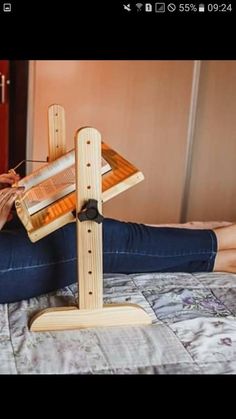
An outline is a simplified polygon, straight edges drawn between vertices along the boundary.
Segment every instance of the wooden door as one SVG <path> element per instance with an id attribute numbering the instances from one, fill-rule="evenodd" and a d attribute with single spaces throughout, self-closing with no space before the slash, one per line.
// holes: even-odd
<path id="1" fill-rule="evenodd" d="M 8 157 L 9 135 L 9 82 L 10 84 L 9 75 L 9 61 L 5 60 L 0 60 L 0 173 L 6 172 L 8 167 Z"/>

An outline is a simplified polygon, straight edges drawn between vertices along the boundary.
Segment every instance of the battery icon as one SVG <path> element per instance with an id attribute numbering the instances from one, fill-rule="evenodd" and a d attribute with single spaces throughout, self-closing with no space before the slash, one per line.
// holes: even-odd
<path id="1" fill-rule="evenodd" d="M 203 4 L 199 4 L 199 12 L 204 12 L 205 10 L 205 5 Z"/>

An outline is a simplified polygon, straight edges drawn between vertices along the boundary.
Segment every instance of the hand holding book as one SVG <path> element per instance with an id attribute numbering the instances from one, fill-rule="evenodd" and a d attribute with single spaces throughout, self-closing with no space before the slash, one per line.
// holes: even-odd
<path id="1" fill-rule="evenodd" d="M 0 177 L 0 189 L 2 189 L 8 187 L 9 187 L 20 180 L 20 176 L 18 174 L 10 172 L 11 173 L 7 172 L 9 173 L 1 174 Z"/>
<path id="2" fill-rule="evenodd" d="M 9 221 L 9 217 L 13 204 L 17 197 L 21 195 L 24 190 L 24 187 L 13 187 L 9 186 L 0 190 L 0 231 L 7 221 Z M 3 175 L 0 175 L 0 179 L 1 177 Z"/>

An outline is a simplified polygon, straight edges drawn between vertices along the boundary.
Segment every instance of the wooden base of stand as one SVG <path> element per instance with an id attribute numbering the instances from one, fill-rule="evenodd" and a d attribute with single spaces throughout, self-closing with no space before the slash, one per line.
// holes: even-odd
<path id="1" fill-rule="evenodd" d="M 147 313 L 139 306 L 134 304 L 111 304 L 99 309 L 90 310 L 86 309 L 79 309 L 75 306 L 52 308 L 46 309 L 35 315 L 30 322 L 30 330 L 33 331 L 71 330 L 76 329 L 108 326 L 139 325 L 144 325 L 151 324 L 151 320 Z"/>

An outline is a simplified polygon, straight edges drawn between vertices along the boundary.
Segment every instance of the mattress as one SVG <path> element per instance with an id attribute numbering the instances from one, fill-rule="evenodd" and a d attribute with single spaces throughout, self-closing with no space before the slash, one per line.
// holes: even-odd
<path id="1" fill-rule="evenodd" d="M 66 331 L 48 332 L 31 332 L 28 327 L 29 321 L 35 313 L 45 308 L 56 306 L 74 305 L 77 297 L 77 284 L 73 285 L 49 294 L 16 303 L 0 305 L 0 374 L 236 374 L 236 275 L 223 273 L 200 273 L 196 274 L 180 273 L 150 273 L 132 275 L 116 274 L 104 275 L 104 300 L 105 304 L 125 302 L 138 304 L 144 308 L 152 320 L 152 324 L 147 326 L 105 327 Z"/>

